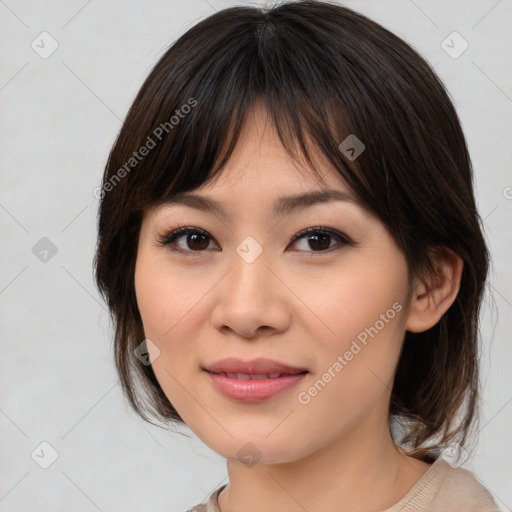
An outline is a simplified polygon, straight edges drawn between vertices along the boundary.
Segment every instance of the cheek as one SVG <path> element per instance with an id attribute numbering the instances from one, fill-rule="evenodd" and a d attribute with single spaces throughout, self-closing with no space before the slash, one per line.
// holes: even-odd
<path id="1" fill-rule="evenodd" d="M 383 262 L 379 263 L 364 261 L 355 254 L 353 260 L 345 260 L 342 268 L 334 268 L 328 275 L 322 274 L 315 276 L 306 273 L 301 280 L 294 279 L 294 290 L 308 307 L 311 319 L 311 339 L 318 338 L 318 334 L 322 333 L 321 339 L 328 344 L 339 342 L 343 343 L 356 337 L 377 322 L 377 329 L 390 332 L 391 328 L 401 328 L 402 316 L 399 311 L 405 309 L 406 288 L 405 275 L 401 265 L 390 266 Z"/>
<path id="2" fill-rule="evenodd" d="M 205 295 L 210 287 L 208 281 L 203 274 L 201 278 L 193 272 L 181 272 L 167 264 L 165 260 L 165 255 L 151 256 L 143 250 L 139 253 L 136 265 L 134 279 L 137 302 L 147 337 L 153 336 L 162 343 L 167 339 L 176 338 L 178 332 L 182 331 L 186 325 L 188 329 L 199 323 L 191 321 L 201 309 L 200 299 Z"/>
<path id="3" fill-rule="evenodd" d="M 379 400 L 391 388 L 394 373 L 401 349 L 405 322 L 404 316 L 407 287 L 405 262 L 397 258 L 382 258 L 371 261 L 352 260 L 350 272 L 341 269 L 331 274 L 330 279 L 312 287 L 309 277 L 300 285 L 306 301 L 316 316 L 311 325 L 311 339 L 316 339 L 319 357 L 318 373 L 314 377 L 320 381 L 316 387 L 326 400 L 346 411 L 360 411 Z M 324 334 L 320 337 L 314 328 L 319 326 Z"/>
<path id="4" fill-rule="evenodd" d="M 190 401 L 190 393 L 195 396 L 198 392 L 195 378 L 191 378 L 191 372 L 200 372 L 198 341 L 201 337 L 201 330 L 208 313 L 205 297 L 214 284 L 213 277 L 208 277 L 207 273 L 188 268 L 187 271 L 170 265 L 165 253 L 156 254 L 142 248 L 137 259 L 134 278 L 136 297 L 143 325 L 145 336 L 157 345 L 160 354 L 152 362 L 153 371 L 164 392 L 180 414 Z"/>
<path id="5" fill-rule="evenodd" d="M 134 277 L 136 297 L 146 338 L 150 339 L 159 348 L 159 354 L 152 362 L 152 367 L 156 377 L 168 399 L 182 416 L 190 400 L 189 392 L 196 396 L 195 384 L 187 374 L 196 363 L 195 358 L 197 357 L 195 341 L 198 337 L 196 332 L 200 325 L 197 315 L 205 314 L 201 310 L 199 298 L 202 290 L 198 288 L 200 281 L 186 278 L 183 273 L 172 272 L 164 262 L 141 251 L 137 260 Z"/>

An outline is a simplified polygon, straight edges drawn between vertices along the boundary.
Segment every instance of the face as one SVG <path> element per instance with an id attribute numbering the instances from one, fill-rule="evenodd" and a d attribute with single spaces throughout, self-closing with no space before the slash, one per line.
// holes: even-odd
<path id="1" fill-rule="evenodd" d="M 273 211 L 280 198 L 324 190 L 311 170 L 294 163 L 280 145 L 276 134 L 266 122 L 264 110 L 255 108 L 231 158 L 217 180 L 193 192 L 219 203 L 225 214 L 209 209 L 205 211 L 183 204 L 166 204 L 146 213 L 141 227 L 135 274 L 136 296 L 151 354 L 153 370 L 165 394 L 193 432 L 211 448 L 228 459 L 243 459 L 247 454 L 262 463 L 290 462 L 311 455 L 332 443 L 347 440 L 351 432 L 370 433 L 386 428 L 390 391 L 405 331 L 408 288 L 406 260 L 382 222 L 360 205 L 339 199 L 306 204 L 292 203 L 293 208 Z M 246 361 L 262 357 L 308 371 L 276 394 L 247 401 L 221 393 L 204 367 L 230 356 Z M 326 167 L 321 169 L 327 189 L 353 195 L 337 171 Z M 169 244 L 161 244 L 161 239 L 183 225 L 194 230 L 179 234 Z"/>

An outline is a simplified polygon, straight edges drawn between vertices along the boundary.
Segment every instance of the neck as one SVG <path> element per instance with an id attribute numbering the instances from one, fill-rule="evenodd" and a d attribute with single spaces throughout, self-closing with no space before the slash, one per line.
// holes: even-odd
<path id="1" fill-rule="evenodd" d="M 228 460 L 227 466 L 230 482 L 219 496 L 219 504 L 222 512 L 289 512 L 319 510 L 326 512 L 359 512 L 382 511 L 398 502 L 427 470 L 431 466 L 406 455 L 395 446 L 386 423 L 380 431 L 376 432 L 374 423 L 369 422 L 365 425 L 359 425 L 349 433 L 341 435 L 318 451 L 303 459 L 287 463 L 248 466 L 238 461 Z"/>

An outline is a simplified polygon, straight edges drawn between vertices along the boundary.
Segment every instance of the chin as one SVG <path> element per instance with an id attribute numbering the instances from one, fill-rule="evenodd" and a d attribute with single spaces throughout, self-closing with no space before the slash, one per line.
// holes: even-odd
<path id="1" fill-rule="evenodd" d="M 211 449 L 229 461 L 233 461 L 242 463 L 249 467 L 256 465 L 283 464 L 295 462 L 308 455 L 307 453 L 297 453 L 297 440 L 285 434 L 281 437 L 273 433 L 269 436 L 256 433 L 249 433 L 245 436 L 238 435 L 234 438 L 224 439 L 222 443 L 217 440 L 203 440 Z M 300 448 L 304 451 L 304 446 Z"/>

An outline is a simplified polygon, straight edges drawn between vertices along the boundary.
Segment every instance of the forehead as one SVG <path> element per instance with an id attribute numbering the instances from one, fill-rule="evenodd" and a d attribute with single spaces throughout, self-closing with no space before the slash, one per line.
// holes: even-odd
<path id="1" fill-rule="evenodd" d="M 304 134 L 307 144 L 307 151 L 313 162 L 314 170 L 306 160 L 295 140 L 292 154 L 284 147 L 265 107 L 261 102 L 256 102 L 247 114 L 238 139 L 229 159 L 221 170 L 212 178 L 196 189 L 198 192 L 222 194 L 230 194 L 235 190 L 257 187 L 269 197 L 277 189 L 291 195 L 324 188 L 341 190 L 349 194 L 351 190 L 346 181 L 316 146 L 308 135 Z"/>
<path id="2" fill-rule="evenodd" d="M 334 168 L 314 145 L 308 143 L 308 152 L 313 161 L 314 171 L 298 149 L 291 155 L 284 147 L 262 103 L 257 103 L 248 112 L 238 139 L 233 151 L 225 165 L 212 177 L 195 190 L 175 193 L 163 199 L 160 204 L 167 213 L 170 207 L 185 207 L 216 215 L 227 220 L 234 212 L 249 217 L 251 212 L 263 208 L 271 217 L 281 217 L 317 204 L 341 202 L 354 208 L 364 209 L 363 204 L 349 186 L 338 170 Z"/>

